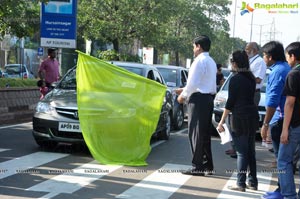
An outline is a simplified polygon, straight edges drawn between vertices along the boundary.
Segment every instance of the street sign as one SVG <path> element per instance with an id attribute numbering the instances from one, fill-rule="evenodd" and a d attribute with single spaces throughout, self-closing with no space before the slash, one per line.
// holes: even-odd
<path id="1" fill-rule="evenodd" d="M 41 7 L 42 11 L 41 18 L 41 46 L 44 47 L 67 48 L 76 48 L 76 26 L 77 22 L 76 18 L 77 10 L 77 0 L 51 0 L 46 4 L 42 3 Z"/>
<path id="2" fill-rule="evenodd" d="M 42 47 L 39 47 L 37 51 L 37 55 L 39 56 L 43 56 L 44 55 L 44 51 Z"/>

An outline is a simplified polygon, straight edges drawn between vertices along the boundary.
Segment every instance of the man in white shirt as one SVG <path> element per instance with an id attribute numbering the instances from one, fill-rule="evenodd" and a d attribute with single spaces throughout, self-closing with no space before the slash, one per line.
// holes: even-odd
<path id="1" fill-rule="evenodd" d="M 255 76 L 256 82 L 256 90 L 254 98 L 255 104 L 258 105 L 260 100 L 260 89 L 261 89 L 263 85 L 263 81 L 265 77 L 267 68 L 265 63 L 262 57 L 260 57 L 259 52 L 259 47 L 257 43 L 255 42 L 252 42 L 248 43 L 245 49 L 246 52 L 248 56 L 250 65 L 250 69 L 254 76 Z"/>
<path id="2" fill-rule="evenodd" d="M 209 52 L 211 43 L 210 39 L 206 35 L 202 35 L 194 39 L 193 50 L 195 58 L 190 68 L 187 83 L 185 87 L 177 90 L 178 97 L 177 99 L 179 103 L 183 103 L 186 99 L 188 103 L 188 127 L 190 143 L 193 156 L 192 161 L 193 168 L 183 172 L 182 174 L 203 176 L 206 174 L 213 174 L 213 162 L 211 150 L 211 137 L 210 133 L 211 129 L 211 121 L 213 110 L 213 102 L 216 91 L 216 77 L 217 69 L 215 61 L 209 56 Z"/>

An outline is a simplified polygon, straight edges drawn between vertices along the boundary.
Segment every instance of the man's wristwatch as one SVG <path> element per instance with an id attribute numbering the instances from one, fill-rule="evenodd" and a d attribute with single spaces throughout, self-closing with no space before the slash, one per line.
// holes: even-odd
<path id="1" fill-rule="evenodd" d="M 263 126 L 268 127 L 269 127 L 269 123 L 264 122 L 263 125 Z"/>

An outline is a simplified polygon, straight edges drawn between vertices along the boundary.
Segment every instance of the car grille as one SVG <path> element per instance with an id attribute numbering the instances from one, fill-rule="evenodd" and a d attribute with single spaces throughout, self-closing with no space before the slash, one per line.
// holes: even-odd
<path id="1" fill-rule="evenodd" d="M 79 120 L 78 114 L 78 110 L 77 109 L 65 108 L 56 108 L 56 112 L 60 115 L 71 119 Z"/>
<path id="2" fill-rule="evenodd" d="M 52 128 L 50 129 L 52 134 L 57 137 L 67 138 L 78 139 L 83 139 L 83 137 L 82 133 L 67 132 L 59 131 L 57 130 L 59 129 L 54 128 Z"/>

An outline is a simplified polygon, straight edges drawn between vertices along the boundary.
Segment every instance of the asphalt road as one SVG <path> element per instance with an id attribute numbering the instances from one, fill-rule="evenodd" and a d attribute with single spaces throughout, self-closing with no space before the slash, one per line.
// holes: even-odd
<path id="1" fill-rule="evenodd" d="M 143 167 L 131 167 L 119 165 L 102 165 L 95 161 L 84 147 L 65 145 L 60 145 L 52 150 L 44 151 L 36 145 L 31 134 L 32 128 L 30 123 L 0 127 L 0 199 L 18 198 L 69 199 L 108 199 L 112 198 L 149 199 L 212 199 L 259 198 L 265 191 L 275 189 L 277 180 L 276 171 L 268 167 L 275 157 L 257 141 L 257 161 L 259 184 L 257 192 L 248 190 L 244 193 L 228 190 L 226 186 L 235 184 L 236 178 L 234 171 L 236 167 L 236 160 L 224 154 L 229 145 L 221 145 L 219 137 L 212 137 L 212 150 L 216 174 L 204 177 L 181 175 L 180 170 L 189 168 L 191 160 L 190 148 L 186 129 L 172 133 L 170 140 L 166 141 L 151 141 L 152 150 L 147 159 L 148 165 Z"/>

